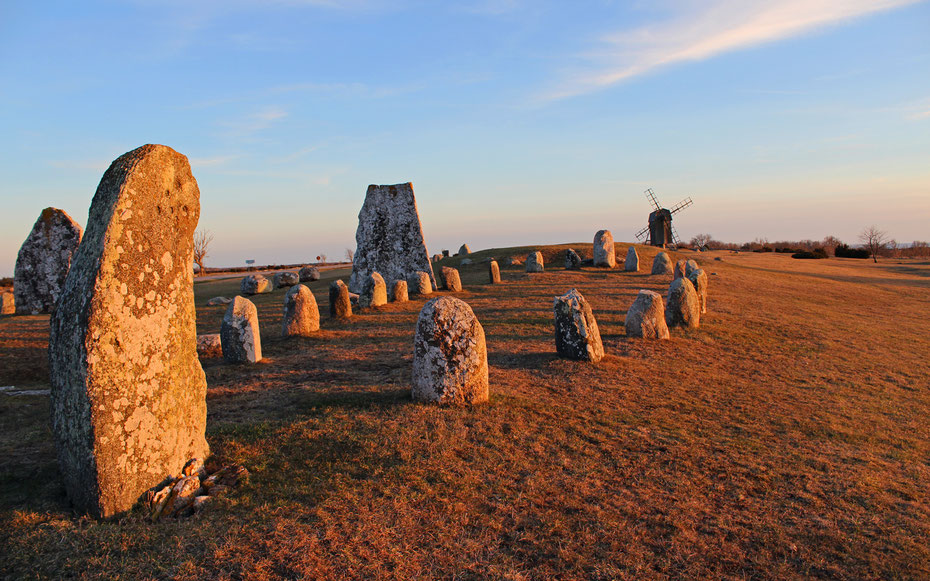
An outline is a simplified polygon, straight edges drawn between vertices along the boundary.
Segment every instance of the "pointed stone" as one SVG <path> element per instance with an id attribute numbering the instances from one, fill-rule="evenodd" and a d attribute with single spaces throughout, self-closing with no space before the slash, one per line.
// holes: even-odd
<path id="1" fill-rule="evenodd" d="M 656 256 L 653 262 L 651 273 L 653 275 L 673 274 L 673 266 L 669 255 L 665 252 L 661 251 Z"/>
<path id="2" fill-rule="evenodd" d="M 674 268 L 674 279 L 682 278 L 686 276 L 687 261 L 683 259 L 676 261 Z"/>
<path id="3" fill-rule="evenodd" d="M 603 358 L 604 352 L 598 327 L 594 316 L 589 304 L 579 291 L 573 289 L 564 295 L 555 297 L 554 302 L 555 335 L 556 349 L 560 356 L 571 359 L 589 361 L 595 363 Z"/>
<path id="4" fill-rule="evenodd" d="M 289 289 L 284 298 L 284 310 L 282 322 L 282 337 L 301 336 L 310 336 L 320 329 L 318 305 L 313 294 L 308 287 L 302 284 L 297 284 Z"/>
<path id="5" fill-rule="evenodd" d="M 685 264 L 685 276 L 690 278 L 691 273 L 696 270 L 700 269 L 700 267 L 696 261 L 692 259 L 688 259 Z"/>
<path id="6" fill-rule="evenodd" d="M 261 360 L 262 356 L 258 312 L 256 307 L 250 300 L 237 295 L 229 305 L 223 319 L 220 332 L 223 356 L 226 361 L 232 363 L 255 363 Z"/>
<path id="7" fill-rule="evenodd" d="M 360 308 L 375 307 L 381 306 L 387 304 L 387 293 L 385 281 L 381 275 L 377 272 L 372 272 L 365 281 L 358 298 L 358 304 Z"/>
<path id="8" fill-rule="evenodd" d="M 688 274 L 688 278 L 692 283 L 695 288 L 699 300 L 700 312 L 703 314 L 707 312 L 706 306 L 707 298 L 708 278 L 704 270 L 699 268 L 693 270 Z"/>
<path id="9" fill-rule="evenodd" d="M 443 289 L 453 292 L 462 292 L 462 286 L 459 272 L 457 269 L 449 267 L 441 267 L 441 276 L 443 283 Z"/>
<path id="10" fill-rule="evenodd" d="M 567 249 L 565 252 L 565 269 L 570 270 L 580 270 L 582 265 L 582 260 L 580 256 L 574 249 Z"/>
<path id="11" fill-rule="evenodd" d="M 81 228 L 65 211 L 50 207 L 43 210 L 20 249 L 17 258 L 14 271 L 14 292 L 16 309 L 19 314 L 32 314 L 49 313 L 53 311 L 61 293 L 75 253 L 81 240 L 82 232 Z"/>
<path id="12" fill-rule="evenodd" d="M 668 339 L 670 335 L 665 319 L 665 308 L 663 300 L 660 294 L 649 290 L 640 290 L 636 298 L 627 313 L 625 321 L 626 333 L 628 337 Z"/>
<path id="13" fill-rule="evenodd" d="M 469 247 L 467 244 L 463 244 L 460 248 L 458 252 L 459 256 L 467 256 L 472 253 L 471 252 Z"/>
<path id="14" fill-rule="evenodd" d="M 624 266 L 625 271 L 632 272 L 639 272 L 639 257 L 637 252 L 634 246 L 630 246 L 627 253 L 625 261 Z"/>
<path id="15" fill-rule="evenodd" d="M 348 318 L 352 316 L 352 309 L 349 290 L 346 284 L 341 280 L 334 280 L 329 287 L 329 308 L 331 318 Z"/>
<path id="16" fill-rule="evenodd" d="M 669 288 L 666 303 L 665 319 L 668 327 L 681 326 L 685 327 L 696 328 L 700 326 L 700 305 L 696 290 L 688 278 L 678 278 L 673 280 Z"/>

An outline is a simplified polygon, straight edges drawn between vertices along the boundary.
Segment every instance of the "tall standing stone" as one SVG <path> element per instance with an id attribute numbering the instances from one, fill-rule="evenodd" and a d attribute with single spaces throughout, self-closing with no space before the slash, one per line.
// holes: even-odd
<path id="1" fill-rule="evenodd" d="M 198 359 L 193 286 L 193 237 L 200 214 L 199 190 L 186 157 L 166 146 L 146 145 L 121 156 L 111 164 L 100 182 L 89 211 L 87 232 L 76 253 L 51 323 L 49 345 L 52 425 L 60 469 L 68 496 L 78 509 L 104 518 L 129 510 L 144 492 L 164 479 L 166 474 L 178 474 L 191 457 L 205 458 L 210 451 L 205 438 L 206 406 L 206 380 Z"/>
<path id="2" fill-rule="evenodd" d="M 700 312 L 703 314 L 707 312 L 706 305 L 707 297 L 708 277 L 703 269 L 698 268 L 690 272 L 687 277 L 692 283 L 695 288 L 697 294 L 700 307 Z"/>
<path id="3" fill-rule="evenodd" d="M 669 256 L 666 252 L 662 251 L 655 256 L 650 274 L 655 275 L 672 274 L 673 270 L 673 266 Z"/>
<path id="4" fill-rule="evenodd" d="M 385 280 L 379 272 L 371 272 L 365 281 L 359 294 L 358 303 L 359 307 L 377 307 L 387 304 L 387 292 Z"/>
<path id="5" fill-rule="evenodd" d="M 408 291 L 412 291 L 414 294 L 425 296 L 433 293 L 434 288 L 429 274 L 423 271 L 417 271 L 410 275 L 408 279 Z"/>
<path id="6" fill-rule="evenodd" d="M 639 257 L 637 252 L 634 246 L 630 246 L 627 253 L 624 265 L 625 271 L 632 272 L 639 272 Z"/>
<path id="7" fill-rule="evenodd" d="M 697 328 L 700 324 L 700 306 L 698 296 L 693 284 L 686 278 L 682 277 L 672 281 L 667 294 L 665 316 L 667 327 L 679 326 Z"/>
<path id="8" fill-rule="evenodd" d="M 573 289 L 564 295 L 555 297 L 554 302 L 555 335 L 556 349 L 560 356 L 572 359 L 589 361 L 596 363 L 603 358 L 604 352 L 598 327 L 590 305 L 577 289 Z"/>
<path id="9" fill-rule="evenodd" d="M 348 286 L 341 280 L 334 280 L 329 287 L 329 309 L 331 318 L 348 318 L 352 316 L 352 309 Z"/>
<path id="10" fill-rule="evenodd" d="M 353 261 L 353 269 L 348 286 L 352 292 L 360 293 L 367 277 L 373 272 L 378 272 L 391 286 L 397 280 L 406 279 L 407 273 L 421 271 L 428 273 L 433 289 L 437 288 L 432 267 L 424 241 L 412 185 L 408 183 L 395 185 L 370 185 L 359 216 L 359 223 L 356 235 L 357 247 Z"/>
<path id="11" fill-rule="evenodd" d="M 674 279 L 682 278 L 686 276 L 687 261 L 683 259 L 676 261 L 674 268 Z"/>
<path id="12" fill-rule="evenodd" d="M 493 260 L 489 262 L 489 284 L 497 284 L 501 283 L 500 269 L 497 261 Z"/>
<path id="13" fill-rule="evenodd" d="M 648 290 L 640 290 L 636 298 L 626 314 L 625 325 L 627 337 L 634 337 L 664 339 L 668 339 L 670 335 L 665 319 L 665 307 L 660 293 Z"/>
<path id="14" fill-rule="evenodd" d="M 567 249 L 565 252 L 565 269 L 570 270 L 580 270 L 582 265 L 582 260 L 580 256 L 574 249 Z"/>
<path id="15" fill-rule="evenodd" d="M 406 280 L 399 280 L 395 282 L 391 293 L 393 302 L 406 302 L 409 300 L 408 285 Z"/>
<path id="16" fill-rule="evenodd" d="M 449 405 L 464 405 L 488 401 L 488 371 L 486 341 L 483 328 L 469 305 L 463 301 L 453 297 L 444 296 L 428 301 L 419 314 L 414 341 L 413 379 L 412 396 L 414 400 L 433 402 Z"/>
<path id="17" fill-rule="evenodd" d="M 236 296 L 225 312 L 220 331 L 222 350 L 224 359 L 231 363 L 256 363 L 262 359 L 260 332 L 257 307 L 249 300 L 240 296 Z"/>
<path id="18" fill-rule="evenodd" d="M 282 322 L 282 337 L 299 336 L 309 336 L 320 328 L 318 306 L 314 296 L 308 287 L 301 283 L 291 287 L 285 295 L 284 304 L 284 310 Z"/>
<path id="19" fill-rule="evenodd" d="M 609 230 L 599 230 L 595 236 L 593 246 L 593 263 L 595 267 L 615 268 L 616 264 L 615 246 L 612 235 Z"/>
<path id="20" fill-rule="evenodd" d="M 461 292 L 463 287 L 461 281 L 459 272 L 457 269 L 449 267 L 441 267 L 441 276 L 443 283 L 443 288 L 452 292 Z"/>
<path id="21" fill-rule="evenodd" d="M 526 261 L 525 268 L 526 272 L 531 273 L 539 273 L 544 272 L 544 261 L 542 253 L 538 251 L 528 254 Z"/>
<path id="22" fill-rule="evenodd" d="M 20 314 L 30 314 L 49 313 L 53 311 L 61 293 L 75 253 L 81 240 L 82 232 L 80 227 L 65 211 L 50 207 L 44 209 L 34 225 L 29 235 L 20 248 L 14 270 L 14 292 L 16 311 Z"/>

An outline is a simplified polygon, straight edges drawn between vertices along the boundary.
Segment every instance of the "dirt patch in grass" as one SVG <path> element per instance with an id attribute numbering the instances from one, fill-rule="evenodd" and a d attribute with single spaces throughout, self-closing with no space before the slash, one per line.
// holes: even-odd
<path id="1" fill-rule="evenodd" d="M 841 259 L 799 261 L 776 254 L 684 253 L 710 272 L 708 311 L 700 330 L 673 330 L 671 341 L 627 340 L 623 325 L 625 313 L 640 288 L 665 292 L 671 277 L 588 268 L 565 272 L 560 256 L 568 246 L 590 256 L 590 243 L 543 248 L 548 272 L 529 275 L 520 267 L 502 268 L 503 284 L 488 286 L 484 256 L 523 255 L 534 247 L 477 252 L 461 271 L 465 290 L 457 295 L 473 306 L 487 333 L 492 397 L 488 404 L 461 410 L 414 404 L 409 396 L 413 328 L 423 299 L 359 312 L 349 322 L 328 320 L 327 279 L 311 285 L 323 314 L 321 331 L 312 338 L 280 339 L 283 290 L 257 297 L 266 362 L 235 367 L 214 359 L 203 362 L 208 380 L 208 439 L 215 454 L 251 469 L 251 484 L 190 520 L 148 524 L 136 512 L 114 522 L 97 522 L 72 515 L 61 492 L 47 420 L 47 397 L 0 395 L 0 539 L 2 576 L 17 578 L 81 577 L 134 578 L 601 578 L 925 578 L 930 576 L 930 392 L 930 321 L 930 265 L 910 262 L 906 266 Z M 597 366 L 555 357 L 551 301 L 572 287 L 587 297 L 598 319 L 607 354 Z M 0 318 L 0 384 L 45 385 L 47 317 Z M 211 296 L 236 294 L 239 278 L 196 283 L 199 332 L 216 332 L 225 308 L 204 306 Z M 650 265 L 656 249 L 639 247 L 642 265 Z M 458 267 L 461 256 L 442 261 Z"/>

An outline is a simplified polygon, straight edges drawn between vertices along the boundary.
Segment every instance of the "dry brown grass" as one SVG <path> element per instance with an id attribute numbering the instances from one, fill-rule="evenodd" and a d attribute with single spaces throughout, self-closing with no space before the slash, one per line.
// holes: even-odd
<path id="1" fill-rule="evenodd" d="M 664 292 L 670 277 L 597 270 L 563 271 L 558 247 L 548 247 L 546 273 L 526 275 L 520 267 L 502 269 L 504 285 L 488 286 L 483 263 L 461 269 L 465 291 L 456 295 L 471 303 L 487 333 L 492 401 L 468 410 L 413 404 L 408 394 L 414 323 L 423 300 L 361 312 L 349 322 L 323 321 L 321 333 L 309 339 L 278 339 L 283 291 L 258 297 L 266 362 L 250 367 L 205 361 L 209 390 L 208 440 L 217 456 L 249 466 L 253 482 L 214 508 L 189 520 L 147 524 L 135 513 L 115 522 L 94 522 L 69 513 L 60 485 L 47 426 L 47 398 L 0 396 L 0 520 L 0 574 L 17 578 L 81 577 L 134 578 L 507 578 L 930 578 L 930 369 L 930 262 L 800 261 L 774 254 L 690 253 L 711 273 L 708 314 L 698 330 L 674 330 L 668 342 L 625 339 L 624 314 L 640 287 Z M 552 334 L 552 297 L 574 287 L 584 292 L 597 317 L 608 355 L 597 365 L 557 359 Z M 44 385 L 44 351 L 47 317 L 0 319 L 0 385 Z M 197 283 L 199 332 L 216 331 L 224 308 L 203 306 L 207 298 L 236 290 L 236 280 Z M 326 280 L 312 286 L 326 314 Z M 639 252 L 647 267 L 655 251 Z M 589 255 L 591 245 L 572 245 Z"/>

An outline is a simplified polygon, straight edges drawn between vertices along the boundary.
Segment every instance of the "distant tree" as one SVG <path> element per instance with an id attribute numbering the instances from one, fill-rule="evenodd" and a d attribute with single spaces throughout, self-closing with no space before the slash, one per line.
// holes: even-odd
<path id="1" fill-rule="evenodd" d="M 696 234 L 691 240 L 689 245 L 702 249 L 709 247 L 710 242 L 713 240 L 712 236 L 709 234 Z"/>
<path id="2" fill-rule="evenodd" d="M 346 248 L 345 251 L 345 258 L 346 258 L 348 262 L 352 262 L 354 259 L 354 251 L 350 248 Z"/>
<path id="3" fill-rule="evenodd" d="M 837 237 L 830 235 L 825 237 L 821 243 L 821 247 L 823 247 L 829 254 L 834 254 L 836 247 L 843 243 Z"/>
<path id="4" fill-rule="evenodd" d="M 327 255 L 323 253 L 321 253 L 317 258 L 318 261 L 322 263 L 326 263 L 327 261 Z"/>
<path id="5" fill-rule="evenodd" d="M 859 235 L 859 239 L 870 253 L 873 259 L 877 264 L 877 255 L 884 247 L 888 239 L 887 232 L 880 230 L 877 226 L 873 225 L 864 229 Z"/>
<path id="6" fill-rule="evenodd" d="M 198 273 L 202 276 L 205 272 L 205 259 L 207 258 L 209 246 L 214 239 L 214 235 L 208 230 L 196 230 L 193 241 L 193 261 L 198 267 Z"/>

